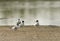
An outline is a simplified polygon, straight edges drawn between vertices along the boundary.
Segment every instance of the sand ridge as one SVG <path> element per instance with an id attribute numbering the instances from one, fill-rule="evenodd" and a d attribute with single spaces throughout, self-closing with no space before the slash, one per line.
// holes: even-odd
<path id="1" fill-rule="evenodd" d="M 60 27 L 56 26 L 38 26 L 40 27 L 34 26 L 25 26 L 20 28 L 15 31 L 10 29 L 10 26 L 5 27 L 7 26 L 1 27 L 0 25 L 0 41 L 60 41 Z"/>

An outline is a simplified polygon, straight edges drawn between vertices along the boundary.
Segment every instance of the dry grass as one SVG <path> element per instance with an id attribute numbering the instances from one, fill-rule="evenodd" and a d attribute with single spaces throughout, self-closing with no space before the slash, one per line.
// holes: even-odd
<path id="1" fill-rule="evenodd" d="M 12 30 L 7 26 L 4 27 L 0 26 L 0 41 L 60 41 L 60 27 L 54 26 L 38 26 L 40 27 L 32 26 L 28 26 L 22 27 L 16 30 L 17 31 Z"/>

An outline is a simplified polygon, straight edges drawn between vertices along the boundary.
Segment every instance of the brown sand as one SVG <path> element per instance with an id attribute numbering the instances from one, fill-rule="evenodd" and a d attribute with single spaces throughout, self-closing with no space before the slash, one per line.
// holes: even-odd
<path id="1" fill-rule="evenodd" d="M 0 26 L 0 41 L 60 41 L 60 27 L 54 26 L 38 26 L 40 27 L 32 26 L 28 26 L 22 27 L 18 29 L 15 31 L 10 29 L 10 27 L 6 26 L 4 27 Z"/>

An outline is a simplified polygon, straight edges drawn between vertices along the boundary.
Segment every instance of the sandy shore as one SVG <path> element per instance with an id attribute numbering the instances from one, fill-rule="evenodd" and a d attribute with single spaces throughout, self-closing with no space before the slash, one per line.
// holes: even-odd
<path id="1" fill-rule="evenodd" d="M 29 26 L 21 27 L 15 31 L 10 29 L 10 26 L 0 26 L 0 41 L 60 41 L 60 27 L 54 26 L 38 26 L 40 27 L 33 26 Z"/>

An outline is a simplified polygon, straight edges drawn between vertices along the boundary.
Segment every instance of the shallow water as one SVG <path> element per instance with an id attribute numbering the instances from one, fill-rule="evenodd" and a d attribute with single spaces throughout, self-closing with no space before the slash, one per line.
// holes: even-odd
<path id="1" fill-rule="evenodd" d="M 52 1 L 54 2 L 47 1 L 43 1 L 29 2 L 23 2 L 15 1 L 11 2 L 10 1 L 6 2 L 0 2 L 0 25 L 15 25 L 17 21 L 18 18 L 20 18 L 22 22 L 23 19 L 25 21 L 25 25 L 34 25 L 36 20 L 38 19 L 41 26 L 42 25 L 60 25 L 60 7 L 59 9 L 60 5 L 59 6 L 60 2 L 60 1 Z M 4 19 L 1 19 L 2 18 Z"/>

